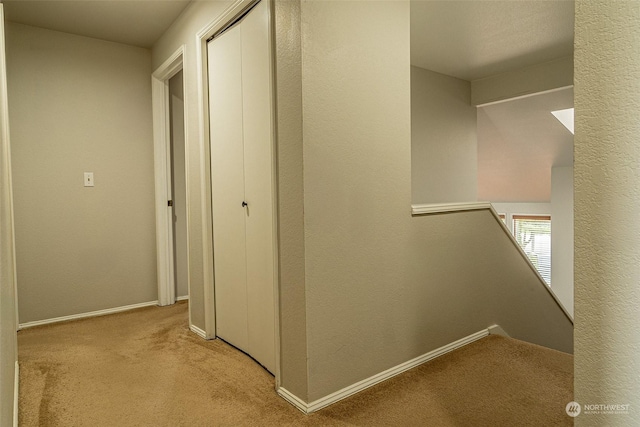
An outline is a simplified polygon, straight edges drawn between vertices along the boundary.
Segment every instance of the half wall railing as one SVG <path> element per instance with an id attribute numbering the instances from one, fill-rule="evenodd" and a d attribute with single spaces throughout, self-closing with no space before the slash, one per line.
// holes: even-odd
<path id="1" fill-rule="evenodd" d="M 501 227 L 503 231 L 509 238 L 513 245 L 538 278 L 540 283 L 553 298 L 573 325 L 573 318 L 549 285 L 547 284 L 506 225 L 500 218 L 493 206 L 490 202 L 464 202 L 462 203 L 423 204 L 416 204 L 411 206 L 413 216 L 427 215 L 449 213 L 463 211 L 489 210 Z"/>

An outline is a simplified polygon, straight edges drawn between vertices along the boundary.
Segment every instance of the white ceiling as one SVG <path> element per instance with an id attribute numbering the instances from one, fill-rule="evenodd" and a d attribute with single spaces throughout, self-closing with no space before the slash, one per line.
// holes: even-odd
<path id="1" fill-rule="evenodd" d="M 29 25 L 69 33 L 147 48 L 151 48 L 154 43 L 175 20 L 190 2 L 190 0 L 112 0 L 108 1 L 98 0 L 68 0 L 64 1 L 54 0 L 3 0 L 6 20 Z"/>
<path id="2" fill-rule="evenodd" d="M 447 1 L 425 0 L 411 0 L 411 63 L 416 66 L 470 81 L 571 55 L 573 51 L 574 0 L 531 1 L 525 0 L 473 1 L 451 0 Z"/>
<path id="3" fill-rule="evenodd" d="M 551 187 L 551 168 L 555 166 L 573 166 L 573 136 L 550 112 L 573 107 L 573 88 L 561 90 L 479 108 L 478 113 L 478 199 L 496 202 L 549 202 Z"/>

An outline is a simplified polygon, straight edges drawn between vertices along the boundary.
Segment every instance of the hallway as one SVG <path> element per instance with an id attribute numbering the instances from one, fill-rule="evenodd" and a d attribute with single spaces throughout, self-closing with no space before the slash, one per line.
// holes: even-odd
<path id="1" fill-rule="evenodd" d="M 370 426 L 391 425 L 424 426 L 572 425 L 572 420 L 564 412 L 565 404 L 572 400 L 573 356 L 515 340 L 491 336 L 427 363 L 308 416 L 306 416 L 275 394 L 273 377 L 250 358 L 220 340 L 206 341 L 187 330 L 187 301 L 166 307 L 150 307 L 112 315 L 22 330 L 18 333 L 20 369 L 20 426 L 221 426 L 225 425 L 298 426 Z"/>

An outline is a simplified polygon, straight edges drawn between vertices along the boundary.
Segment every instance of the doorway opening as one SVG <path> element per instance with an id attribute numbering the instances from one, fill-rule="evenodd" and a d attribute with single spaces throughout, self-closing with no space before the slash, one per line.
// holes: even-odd
<path id="1" fill-rule="evenodd" d="M 188 250 L 187 227 L 187 210 L 185 154 L 185 123 L 184 86 L 183 71 L 181 70 L 169 80 L 169 105 L 170 127 L 170 149 L 171 191 L 173 229 L 173 256 L 175 300 L 178 301 L 188 299 L 189 295 L 188 282 L 188 263 L 187 254 Z"/>
<path id="2" fill-rule="evenodd" d="M 163 306 L 173 304 L 178 300 L 187 299 L 189 294 L 188 253 L 187 193 L 188 183 L 186 178 L 187 164 L 185 153 L 186 141 L 186 93 L 184 89 L 183 66 L 184 46 L 182 46 L 152 74 L 152 95 L 153 107 L 156 223 L 157 273 L 158 289 L 158 305 Z M 189 323 L 192 324 L 190 307 Z"/>

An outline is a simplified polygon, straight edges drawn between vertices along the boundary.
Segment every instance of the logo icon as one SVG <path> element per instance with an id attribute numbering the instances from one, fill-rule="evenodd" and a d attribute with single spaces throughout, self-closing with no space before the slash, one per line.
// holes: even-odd
<path id="1" fill-rule="evenodd" d="M 581 412 L 581 406 L 578 402 L 573 401 L 571 402 L 570 402 L 566 405 L 565 410 L 568 416 L 576 418 Z"/>

